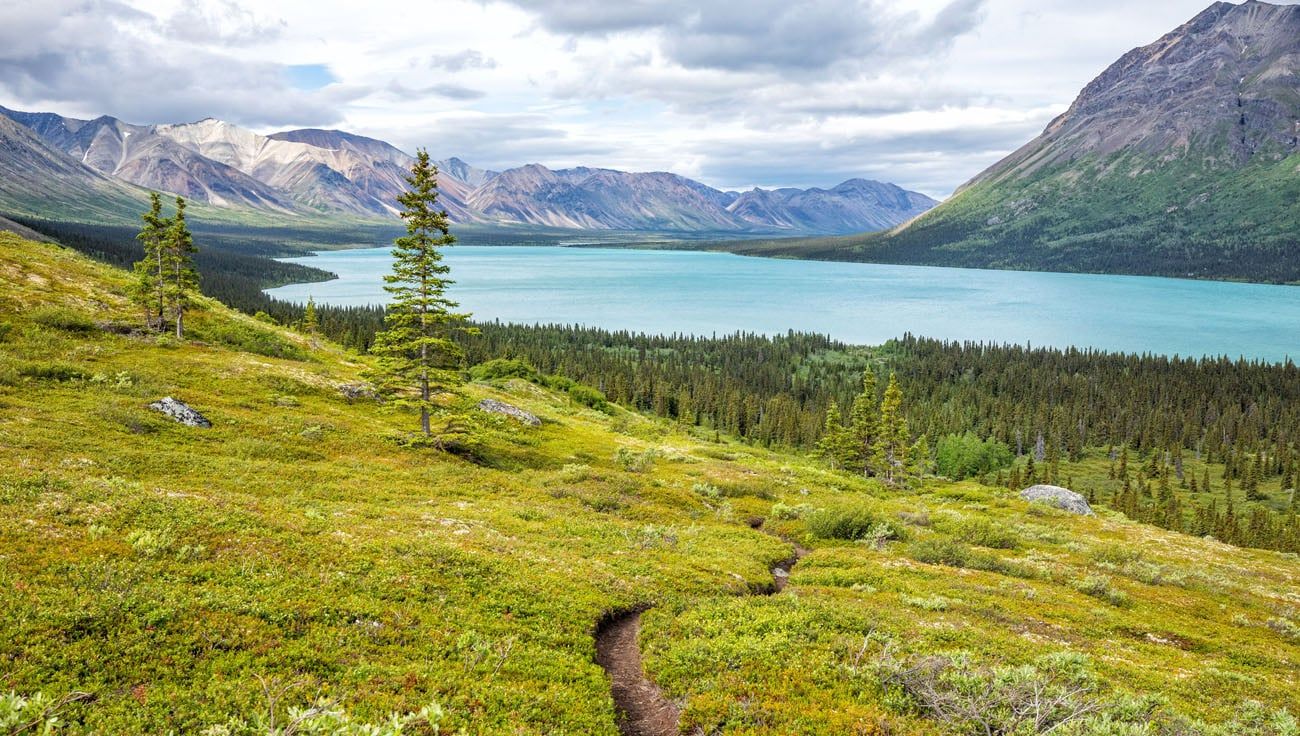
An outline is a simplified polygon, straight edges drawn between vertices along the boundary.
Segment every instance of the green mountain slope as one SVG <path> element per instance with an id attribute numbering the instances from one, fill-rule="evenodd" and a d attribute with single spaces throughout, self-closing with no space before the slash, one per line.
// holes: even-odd
<path id="1" fill-rule="evenodd" d="M 1300 96 L 1295 81 L 1300 74 L 1300 6 L 1251 2 L 1238 5 L 1218 3 L 1156 42 L 1126 54 L 1083 90 L 1072 106 L 1038 137 L 964 186 L 950 200 L 892 233 L 844 238 L 743 244 L 735 250 L 756 254 L 979 267 L 1144 274 L 1300 282 Z"/>
<path id="2" fill-rule="evenodd" d="M 368 359 L 203 302 L 186 343 L 123 333 L 135 316 L 124 296 L 127 275 L 62 249 L 0 232 L 0 631 L 0 690 L 67 700 L 60 713 L 66 733 L 188 733 L 267 711 L 270 692 L 283 710 L 325 696 L 363 722 L 440 703 L 442 734 L 618 734 L 608 678 L 595 660 L 594 631 L 608 613 L 648 607 L 640 637 L 646 670 L 681 710 L 681 732 L 752 734 L 959 734 L 971 729 L 906 696 L 914 667 L 938 674 L 934 686 L 1014 700 L 1035 683 L 1076 700 L 1087 717 L 1052 733 L 1294 734 L 1280 708 L 1300 709 L 1300 570 L 1294 556 L 1246 550 L 1136 524 L 1107 512 L 1087 518 L 1024 503 L 1003 489 L 937 481 L 900 493 L 798 456 L 757 449 L 624 411 L 597 412 L 528 382 L 472 384 L 458 406 L 494 397 L 538 414 L 539 428 L 476 413 L 460 455 L 399 446 L 410 416 L 340 390 L 358 381 Z M 146 407 L 164 394 L 185 400 L 215 423 L 206 431 L 171 423 Z M 794 542 L 808 550 L 775 595 L 772 568 L 795 553 Z M 212 733 L 266 733 L 266 729 L 232 726 Z"/>

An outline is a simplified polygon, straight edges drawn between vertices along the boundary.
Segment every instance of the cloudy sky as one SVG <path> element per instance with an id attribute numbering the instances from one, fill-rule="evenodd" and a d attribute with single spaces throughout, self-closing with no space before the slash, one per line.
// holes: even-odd
<path id="1" fill-rule="evenodd" d="M 634 170 L 670 170 L 725 189 L 758 186 L 830 186 L 854 175 L 890 181 L 940 197 L 1034 135 L 1068 106 L 1079 89 L 1128 49 L 1151 42 L 1203 10 L 1209 0 L 753 0 L 445 0 L 407 1 L 252 0 L 0 0 L 0 105 L 84 117 L 110 114 L 134 123 L 183 122 L 214 116 L 265 132 L 291 127 L 337 127 L 387 140 L 407 150 L 425 145 L 435 157 L 459 156 L 480 167 L 503 168 L 533 161 L 556 167 L 580 164 Z"/>

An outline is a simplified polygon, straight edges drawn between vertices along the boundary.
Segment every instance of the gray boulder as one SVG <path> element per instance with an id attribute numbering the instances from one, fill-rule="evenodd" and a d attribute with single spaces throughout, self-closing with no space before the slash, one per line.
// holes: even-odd
<path id="1" fill-rule="evenodd" d="M 1083 515 L 1093 515 L 1093 512 L 1085 497 L 1066 488 L 1051 485 L 1039 484 L 1025 489 L 1020 492 L 1020 497 L 1026 501 L 1046 503 L 1071 513 Z"/>
<path id="2" fill-rule="evenodd" d="M 212 427 L 211 422 L 198 412 L 187 405 L 171 397 L 165 397 L 160 400 L 150 404 L 150 408 L 161 413 L 186 426 L 204 428 Z"/>
<path id="3" fill-rule="evenodd" d="M 536 416 L 526 411 L 512 405 L 493 399 L 483 399 L 478 403 L 477 408 L 482 411 L 507 416 L 529 426 L 541 426 L 541 420 Z"/>
<path id="4" fill-rule="evenodd" d="M 353 401 L 364 399 L 373 400 L 378 399 L 378 394 L 374 387 L 369 384 L 359 382 L 355 383 L 344 383 L 337 386 L 339 392 L 346 400 Z"/>

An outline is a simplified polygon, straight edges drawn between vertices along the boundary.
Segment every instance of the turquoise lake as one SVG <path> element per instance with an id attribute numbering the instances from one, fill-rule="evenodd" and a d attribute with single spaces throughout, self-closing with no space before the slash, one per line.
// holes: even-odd
<path id="1" fill-rule="evenodd" d="M 876 344 L 907 333 L 936 338 L 1191 356 L 1220 355 L 1279 361 L 1300 356 L 1300 287 L 1136 277 L 979 270 L 752 258 L 719 253 L 531 246 L 455 246 L 445 252 L 455 280 L 451 295 L 478 320 L 524 323 L 565 323 L 653 333 L 719 334 L 744 331 L 773 334 L 793 330 L 823 333 L 853 344 Z M 267 292 L 280 299 L 344 305 L 383 304 L 382 276 L 390 267 L 389 247 L 325 252 L 309 257 L 285 259 L 337 273 L 339 278 L 330 282 L 284 286 Z"/>

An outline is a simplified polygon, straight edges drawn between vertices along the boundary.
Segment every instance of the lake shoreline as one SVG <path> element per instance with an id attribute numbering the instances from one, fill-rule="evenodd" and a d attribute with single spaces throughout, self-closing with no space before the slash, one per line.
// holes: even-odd
<path id="1" fill-rule="evenodd" d="M 446 257 L 457 283 L 450 294 L 479 319 L 523 324 L 566 323 L 655 334 L 820 333 L 847 344 L 876 345 L 906 333 L 947 340 L 1101 350 L 1113 353 L 1240 357 L 1284 363 L 1300 343 L 1300 291 L 1277 285 L 1166 278 L 738 257 L 734 254 L 694 250 L 535 246 L 462 246 L 447 249 Z M 328 252 L 284 261 L 305 263 L 340 275 L 338 279 L 266 290 L 274 298 L 347 306 L 383 304 L 381 275 L 389 268 L 389 246 Z"/>

